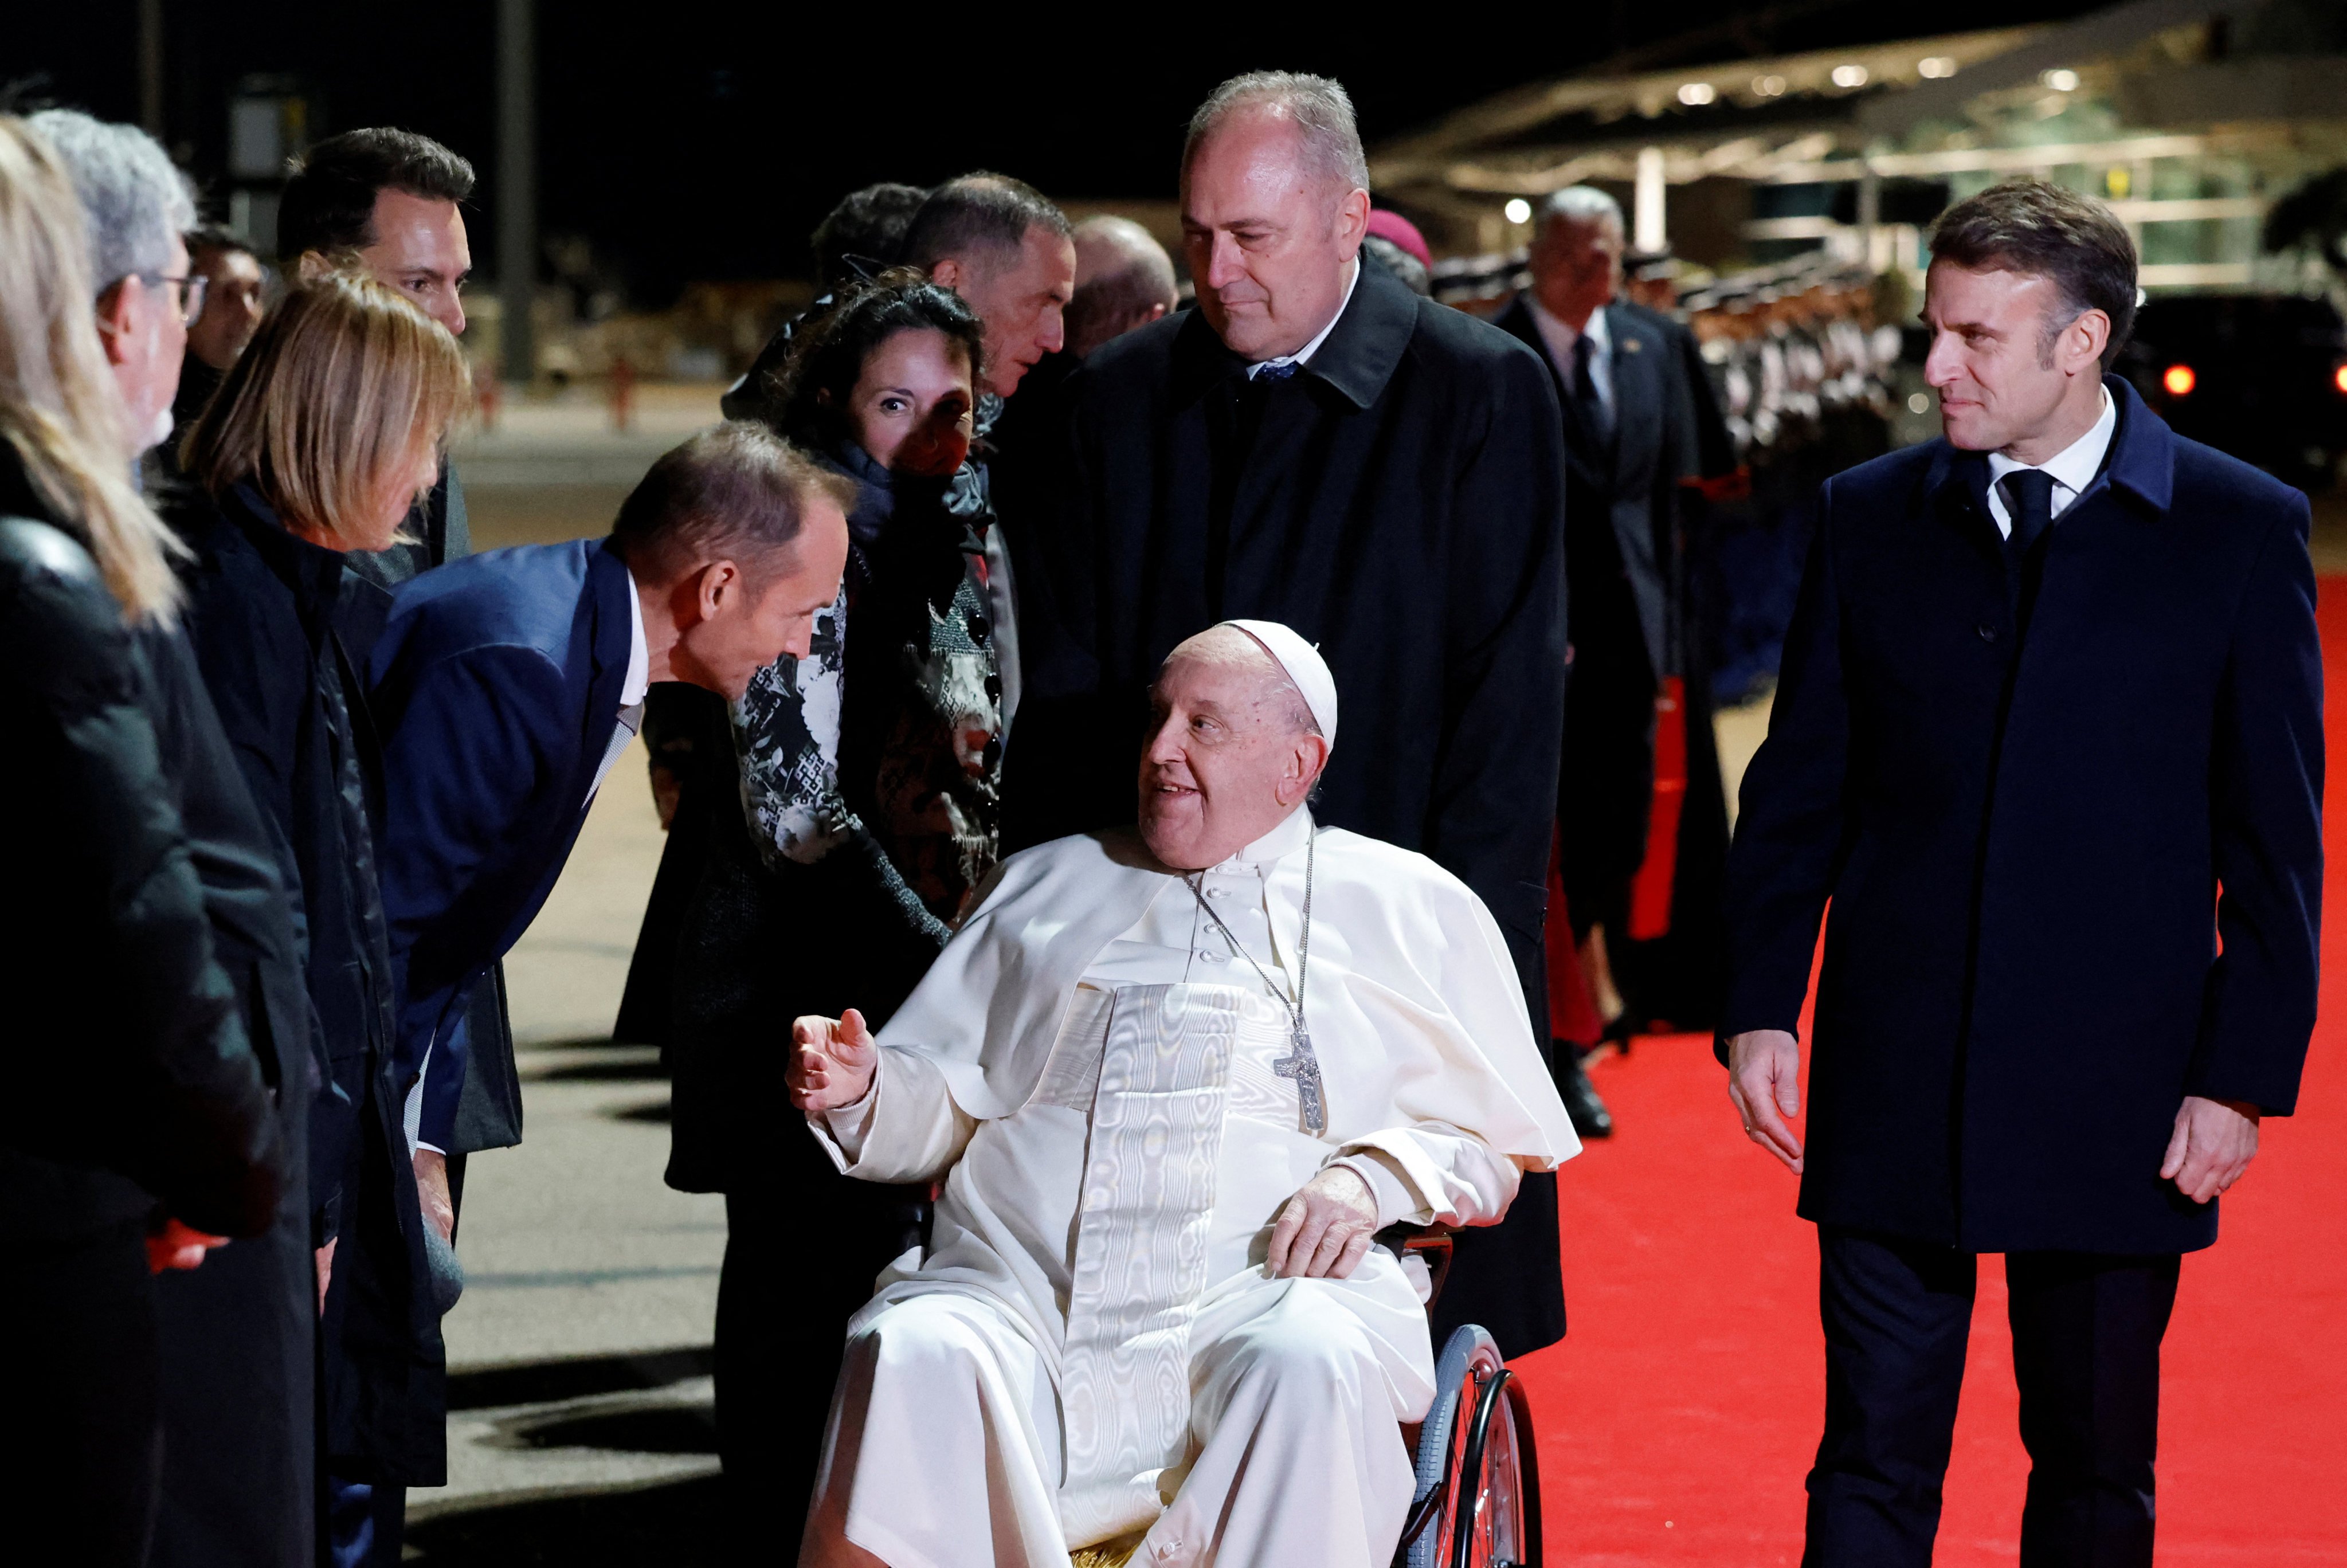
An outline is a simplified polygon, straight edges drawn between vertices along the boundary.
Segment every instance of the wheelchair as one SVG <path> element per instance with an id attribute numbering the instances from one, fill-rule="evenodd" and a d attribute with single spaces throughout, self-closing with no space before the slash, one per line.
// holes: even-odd
<path id="1" fill-rule="evenodd" d="M 1541 1568 L 1542 1554 L 1538 1460 L 1529 1398 L 1487 1331 L 1472 1324 L 1456 1328 L 1436 1360 L 1436 1398 L 1415 1435 L 1415 1490 L 1393 1566 L 1399 1568 Z M 1399 1258 L 1417 1256 L 1429 1271 L 1430 1311 L 1449 1267 L 1453 1243 L 1446 1232 L 1396 1226 L 1376 1238 Z"/>

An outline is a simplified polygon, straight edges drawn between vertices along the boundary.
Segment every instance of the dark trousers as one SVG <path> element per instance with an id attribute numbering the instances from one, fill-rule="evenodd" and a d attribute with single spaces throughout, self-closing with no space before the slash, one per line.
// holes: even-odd
<path id="1" fill-rule="evenodd" d="M 780 1190 L 727 1195 L 728 1239 L 720 1280 L 714 1337 L 714 1404 L 729 1536 L 736 1553 L 767 1560 L 794 1560 L 816 1475 L 826 1421 L 844 1355 L 847 1321 L 872 1298 L 875 1276 L 918 1236 L 899 1210 L 919 1195 L 825 1173 L 840 1200 L 826 1221 L 809 1224 L 805 1203 Z"/>
<path id="2" fill-rule="evenodd" d="M 1975 1291 L 1975 1255 L 1941 1246 L 1820 1226 L 1820 1310 L 1827 1344 L 1827 1427 L 1809 1478 L 1807 1568 L 1928 1568 L 1939 1521 Z M 2006 1269 L 2022 1437 L 2032 1463 L 2022 1528 L 2021 1568 L 2149 1568 L 2152 1560 L 2160 1345 L 2175 1299 L 2180 1259 L 2065 1253 L 2007 1254 Z"/>
<path id="3" fill-rule="evenodd" d="M 67 1243 L 13 1242 L 0 1254 L 0 1331 L 12 1349 L 0 1369 L 0 1512 L 21 1529 L 45 1533 L 42 1520 L 71 1543 L 70 1561 L 97 1568 L 139 1568 L 146 1559 L 155 1514 L 161 1453 L 155 1314 L 141 1220 Z"/>
<path id="4" fill-rule="evenodd" d="M 1558 844 L 1561 879 L 1576 942 L 1585 939 L 1592 925 L 1605 926 L 1611 955 L 1626 951 L 1632 882 L 1645 859 L 1654 791 L 1656 715 L 1655 682 L 1633 621 L 1608 642 L 1594 632 L 1585 642 L 1578 627 L 1568 684 L 1559 790 Z"/>

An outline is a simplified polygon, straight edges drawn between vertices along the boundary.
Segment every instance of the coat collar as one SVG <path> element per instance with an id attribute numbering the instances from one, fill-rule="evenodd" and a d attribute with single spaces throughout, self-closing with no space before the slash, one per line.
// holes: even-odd
<path id="1" fill-rule="evenodd" d="M 2151 512 L 2163 517 L 2169 511 L 2173 497 L 2176 438 L 2170 427 L 2145 405 L 2136 388 L 2123 377 L 2106 374 L 2103 381 L 2118 411 L 2118 422 L 2103 475 L 2113 487 L 2128 492 Z"/>
<path id="2" fill-rule="evenodd" d="M 279 514 L 248 479 L 234 483 L 219 499 L 221 512 L 250 543 L 270 569 L 304 601 L 332 606 L 337 596 L 346 565 L 343 553 L 301 539 L 285 527 Z"/>
<path id="3" fill-rule="evenodd" d="M 588 564 L 587 594 L 593 607 L 592 657 L 597 684 L 608 678 L 622 684 L 632 656 L 636 619 L 641 610 L 631 610 L 628 601 L 633 597 L 632 580 L 616 538 L 608 538 L 593 550 Z"/>
<path id="4" fill-rule="evenodd" d="M 2173 495 L 2176 438 L 2170 427 L 2145 405 L 2134 387 L 2123 377 L 2106 374 L 2103 382 L 2117 411 L 2117 426 L 2101 475 L 2080 498 L 2080 505 L 2106 486 L 2128 497 L 2144 513 L 2163 518 L 2170 509 Z M 1953 501 L 1984 516 L 1989 466 L 1984 454 L 1956 449 L 1942 437 L 1922 478 L 1922 494 L 1926 503 Z"/>
<path id="5" fill-rule="evenodd" d="M 1328 384 L 1358 409 L 1367 410 L 1382 395 L 1416 331 L 1419 297 L 1364 252 L 1353 293 L 1320 347 L 1302 367 L 1303 373 Z M 1187 312 L 1173 344 L 1172 397 L 1176 407 L 1191 405 L 1228 377 L 1244 374 L 1246 362 L 1225 346 L 1199 309 Z"/>
<path id="6" fill-rule="evenodd" d="M 1635 388 L 1652 355 L 1645 347 L 1626 352 L 1625 333 L 1642 340 L 1651 335 L 1641 332 L 1637 323 L 1623 315 L 1618 302 L 1604 307 L 1614 313 L 1607 322 L 1607 333 L 1614 349 L 1613 369 L 1616 415 L 1612 439 L 1603 443 L 1583 426 L 1577 408 L 1530 309 L 1529 292 L 1520 292 L 1494 320 L 1493 324 L 1520 340 L 1531 350 L 1549 374 L 1567 434 L 1566 464 L 1586 487 L 1602 492 L 1611 490 L 1612 452 L 1621 438 L 1624 364 L 1628 361 L 1630 383 Z"/>
<path id="7" fill-rule="evenodd" d="M 1495 326 L 1515 337 L 1532 350 L 1548 374 L 1562 406 L 1567 400 L 1567 392 L 1559 371 L 1547 351 L 1546 345 L 1530 309 L 1528 291 L 1520 291 L 1492 320 Z"/>
<path id="8" fill-rule="evenodd" d="M 576 618 L 572 636 L 585 645 L 589 671 L 579 749 L 561 800 L 568 805 L 589 799 L 604 753 L 617 724 L 633 651 L 636 611 L 630 610 L 631 579 L 615 538 L 592 548 L 586 565 L 585 613 Z M 547 817 L 549 827 L 575 834 L 584 807 L 577 818 L 558 811 Z"/>

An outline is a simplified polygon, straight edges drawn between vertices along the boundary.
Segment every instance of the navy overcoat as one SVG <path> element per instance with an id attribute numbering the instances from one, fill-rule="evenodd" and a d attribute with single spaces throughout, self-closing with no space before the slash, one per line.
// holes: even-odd
<path id="1" fill-rule="evenodd" d="M 1723 1033 L 1797 1026 L 1821 917 L 1831 905 L 1814 1025 L 1800 1214 L 1814 1221 L 1988 1252 L 2049 1249 L 2168 1255 L 2212 1244 L 2218 1219 L 2157 1174 L 2184 1095 L 2249 1102 L 2277 1116 L 2292 1110 L 2315 1010 L 2323 753 L 2321 667 L 2305 497 L 2247 466 L 2172 434 L 2122 379 L 2106 378 L 2120 418 L 2104 472 L 2053 525 L 2026 600 L 1986 507 L 1987 459 L 1936 441 L 1880 458 L 1828 481 L 1767 741 L 1747 773 L 1727 884 L 1732 969 Z"/>

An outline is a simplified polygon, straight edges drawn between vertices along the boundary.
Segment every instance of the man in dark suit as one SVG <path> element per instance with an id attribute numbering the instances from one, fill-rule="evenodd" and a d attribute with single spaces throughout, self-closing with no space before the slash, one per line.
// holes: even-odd
<path id="1" fill-rule="evenodd" d="M 1563 685 L 1563 456 L 1552 380 L 1524 347 L 1475 319 L 1418 297 L 1358 251 L 1369 211 L 1365 163 L 1344 89 L 1326 78 L 1266 72 L 1225 83 L 1193 118 L 1183 178 L 1184 222 L 1200 307 L 1131 332 L 1097 349 L 1073 380 L 1064 497 L 1044 549 L 1048 624 L 1028 641 L 1029 700 L 1010 734 L 1005 832 L 1029 842 L 1133 819 L 1133 777 L 1151 680 L 1174 644 L 1226 617 L 1275 620 L 1317 641 L 1361 733 L 1325 777 L 1319 819 L 1426 853 L 1475 889 L 1506 932 L 1534 1017 L 1546 1008 L 1542 936 Z M 1564 1328 L 1553 1177 L 1529 1176 L 1501 1226 L 1463 1234 L 1441 1305 L 1445 1318 L 1485 1323 L 1511 1355 L 1554 1341 Z"/>
<path id="2" fill-rule="evenodd" d="M 466 1079 L 466 999 L 527 929 L 553 887 L 604 777 L 636 734 L 651 683 L 680 681 L 737 699 L 754 672 L 784 654 L 805 655 L 815 613 L 835 602 L 846 557 L 851 487 L 760 425 L 733 422 L 696 436 L 661 457 L 622 505 L 610 538 L 488 551 L 420 575 L 399 589 L 372 659 L 370 703 L 383 734 L 385 812 L 378 865 L 395 980 L 400 988 L 395 1069 L 418 1102 L 412 1141 L 444 1147 L 454 1132 Z M 434 1221 L 447 1237 L 452 1215 Z"/>
<path id="3" fill-rule="evenodd" d="M 397 593 L 371 662 L 371 705 L 384 735 L 386 807 L 381 874 L 394 961 L 402 981 L 397 1057 L 404 1078 L 423 1082 L 418 1139 L 429 1144 L 450 1134 L 466 1066 L 451 1030 L 472 988 L 520 936 L 551 891 L 605 773 L 635 733 L 649 684 L 678 680 L 737 698 L 752 674 L 784 653 L 805 654 L 815 612 L 835 599 L 846 549 L 845 485 L 764 428 L 736 422 L 702 434 L 662 456 L 624 502 L 610 538 L 487 552 L 415 578 Z"/>
<path id="4" fill-rule="evenodd" d="M 2315 1009 L 2323 757 L 2321 680 L 2305 497 L 2241 464 L 2173 435 L 2106 366 L 2124 342 L 2137 299 L 2134 246 L 2106 208 L 2055 186 L 2014 180 L 1958 203 L 1936 228 L 1924 311 L 1947 438 L 1877 459 L 1827 483 L 1767 743 L 1747 773 L 1728 879 L 1731 973 L 1720 1047 L 1747 1133 L 1801 1174 L 1799 1213 L 1819 1224 L 1828 1373 L 1827 1427 L 1809 1481 L 1809 1563 L 1892 1568 L 1931 1561 L 1980 1252 L 2005 1253 L 2022 1435 L 2032 1459 L 2020 1561 L 2034 1565 L 2151 1563 L 2159 1351 L 2184 1254 L 2216 1241 L 2216 1199 L 2255 1153 L 2260 1117 L 2291 1111 Z M 1829 899 L 1806 1147 L 1785 1120 L 1799 1111 L 1796 1026 Z"/>
<path id="5" fill-rule="evenodd" d="M 1556 382 L 1566 456 L 1566 550 L 1572 635 L 1557 821 L 1561 868 L 1575 946 L 1605 1023 L 1636 1022 L 1615 986 L 1612 962 L 1630 938 L 1631 884 L 1645 857 L 1655 780 L 1656 702 L 1670 678 L 1686 674 L 1679 482 L 1702 471 L 1689 333 L 1676 322 L 1619 299 L 1625 229 L 1618 205 L 1604 192 L 1584 185 L 1559 190 L 1544 200 L 1531 258 L 1532 283 L 1494 322 L 1539 354 Z M 1560 1051 L 1559 1078 L 1577 1129 L 1588 1137 L 1610 1133 L 1612 1121 L 1573 1054 Z M 1707 738 L 1690 719 L 1689 739 L 1702 741 L 1688 773 L 1717 772 Z M 1724 804 L 1714 790 L 1687 806 L 1713 814 L 1715 836 L 1725 836 Z"/>

